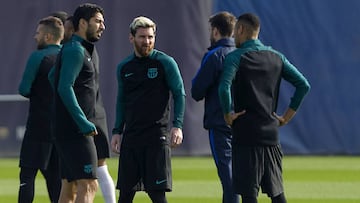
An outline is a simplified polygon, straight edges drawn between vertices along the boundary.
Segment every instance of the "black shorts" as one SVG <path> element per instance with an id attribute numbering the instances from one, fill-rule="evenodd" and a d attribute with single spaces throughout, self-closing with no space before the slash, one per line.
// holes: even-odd
<path id="1" fill-rule="evenodd" d="M 97 165 L 97 158 L 96 149 L 93 137 L 80 135 L 74 135 L 73 139 L 61 140 L 62 141 L 57 140 L 56 145 L 59 155 L 61 175 L 62 179 L 66 179 L 70 182 L 75 180 L 84 179 L 96 179 L 97 177 L 96 171 Z"/>
<path id="2" fill-rule="evenodd" d="M 261 187 L 263 193 L 266 193 L 270 197 L 274 197 L 282 193 L 283 193 L 282 166 L 282 158 L 283 154 L 279 145 L 275 146 L 259 146 L 255 147 L 239 146 L 233 145 L 232 149 L 233 151 L 233 179 L 234 191 L 239 194 L 244 196 L 253 197 L 257 197 L 260 187 Z"/>
<path id="3" fill-rule="evenodd" d="M 26 167 L 35 169 L 39 169 L 46 170 L 48 167 L 49 163 L 52 158 L 52 156 L 57 156 L 57 154 L 54 148 L 54 144 L 49 142 L 33 141 L 29 139 L 24 139 L 21 146 L 19 167 Z"/>
<path id="4" fill-rule="evenodd" d="M 169 145 L 165 145 L 146 146 L 138 147 L 121 147 L 119 162 L 118 178 L 117 185 L 117 189 L 125 191 L 135 190 L 138 191 L 142 190 L 143 191 L 159 190 L 170 191 L 172 190 L 171 156 L 171 150 Z"/>
<path id="5" fill-rule="evenodd" d="M 94 136 L 94 140 L 97 152 L 97 155 L 98 159 L 102 159 L 109 158 L 110 156 L 109 144 L 108 133 L 103 130 L 107 130 L 105 129 L 104 129 L 97 127 L 98 135 Z"/>

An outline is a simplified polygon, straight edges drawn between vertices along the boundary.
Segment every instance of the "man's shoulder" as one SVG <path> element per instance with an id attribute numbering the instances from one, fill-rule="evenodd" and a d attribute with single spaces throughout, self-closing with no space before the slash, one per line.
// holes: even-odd
<path id="1" fill-rule="evenodd" d="M 78 51 L 83 52 L 84 50 L 84 48 L 79 41 L 72 40 L 68 42 L 63 45 L 63 52 L 74 52 Z"/>
<path id="2" fill-rule="evenodd" d="M 150 57 L 150 58 L 162 60 L 170 60 L 174 58 L 164 52 L 156 49 L 154 49 Z"/>
<path id="3" fill-rule="evenodd" d="M 175 60 L 172 56 L 169 55 L 164 52 L 154 49 L 153 52 L 150 57 L 152 59 L 160 61 L 165 67 L 172 66 L 177 66 L 177 64 Z"/>
<path id="4" fill-rule="evenodd" d="M 41 61 L 47 54 L 48 50 L 44 49 L 38 49 L 40 50 L 36 50 L 32 52 L 29 58 L 30 61 Z"/>
<path id="5" fill-rule="evenodd" d="M 119 68 L 123 67 L 123 66 L 131 61 L 135 58 L 134 54 L 130 54 L 132 55 L 129 55 L 121 61 L 118 63 L 117 67 Z"/>

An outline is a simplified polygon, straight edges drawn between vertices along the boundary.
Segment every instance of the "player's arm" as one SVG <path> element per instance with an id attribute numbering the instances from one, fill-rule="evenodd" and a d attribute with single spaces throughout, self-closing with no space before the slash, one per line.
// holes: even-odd
<path id="1" fill-rule="evenodd" d="M 299 72 L 297 68 L 293 65 L 283 56 L 283 64 L 284 64 L 282 73 L 282 77 L 287 81 L 292 84 L 295 88 L 295 91 L 292 97 L 288 108 L 283 115 L 280 116 L 275 113 L 274 112 L 274 116 L 279 120 L 280 127 L 286 124 L 295 116 L 296 112 L 303 100 L 305 96 L 308 92 L 310 89 L 310 85 L 306 78 Z"/>
<path id="2" fill-rule="evenodd" d="M 84 52 L 81 48 L 76 49 L 76 48 L 71 47 L 66 51 L 64 50 L 61 57 L 62 61 L 59 77 L 59 81 L 57 89 L 59 95 L 65 106 L 82 133 L 85 135 L 91 135 L 96 134 L 96 128 L 94 124 L 88 121 L 84 113 L 78 103 L 73 87 L 74 83 L 80 72 L 83 65 Z"/>
<path id="3" fill-rule="evenodd" d="M 240 57 L 232 53 L 230 53 L 230 54 L 226 56 L 224 63 L 223 69 L 223 73 L 220 80 L 218 92 L 219 94 L 220 103 L 224 114 L 224 118 L 226 122 L 228 125 L 232 125 L 233 120 L 234 120 L 239 116 L 245 113 L 245 111 L 239 112 L 235 112 L 237 113 L 232 112 L 232 103 L 231 88 L 232 82 L 239 67 L 240 61 L 239 59 Z"/>
<path id="4" fill-rule="evenodd" d="M 295 88 L 295 91 L 291 100 L 289 107 L 296 111 L 300 105 L 302 103 L 303 99 L 310 89 L 310 85 L 306 78 L 299 72 L 297 68 L 293 65 L 286 59 L 284 59 L 284 67 L 282 73 L 282 77 L 287 81 L 292 84 Z"/>
<path id="5" fill-rule="evenodd" d="M 171 130 L 171 143 L 172 147 L 176 147 L 182 143 L 183 137 L 182 131 L 184 114 L 185 110 L 185 91 L 183 81 L 178 66 L 173 58 L 169 57 L 168 60 L 164 60 L 163 63 L 165 70 L 167 85 L 168 85 L 173 96 L 174 104 L 174 115 L 173 126 Z"/>
<path id="6" fill-rule="evenodd" d="M 208 90 L 213 84 L 217 77 L 216 68 L 219 64 L 217 63 L 219 63 L 215 55 L 213 54 L 210 56 L 206 55 L 210 53 L 207 53 L 202 60 L 201 66 L 195 76 L 192 80 L 191 95 L 194 100 L 197 101 L 204 99 Z"/>
<path id="7" fill-rule="evenodd" d="M 41 61 L 43 57 L 38 51 L 31 54 L 28 60 L 23 74 L 22 79 L 18 88 L 18 92 L 23 96 L 29 98 L 31 94 L 31 91 L 32 85 L 35 79 L 38 72 Z"/>
<path id="8" fill-rule="evenodd" d="M 117 75 L 118 87 L 116 105 L 115 125 L 112 131 L 113 136 L 112 134 L 111 147 L 113 152 L 118 153 L 120 152 L 121 138 L 121 134 L 123 133 L 124 123 L 124 115 L 123 88 L 123 84 L 121 76 L 121 70 L 122 66 L 120 63 L 117 68 Z"/>

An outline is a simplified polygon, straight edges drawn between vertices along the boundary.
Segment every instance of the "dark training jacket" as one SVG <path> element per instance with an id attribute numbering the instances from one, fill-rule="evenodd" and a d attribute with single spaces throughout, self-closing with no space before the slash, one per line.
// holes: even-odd
<path id="1" fill-rule="evenodd" d="M 264 46 L 260 40 L 250 40 L 243 43 L 240 48 L 227 55 L 224 65 L 224 70 L 219 89 L 221 103 L 225 114 L 231 112 L 231 93 L 230 89 L 232 83 L 232 90 L 234 106 L 234 112 L 240 112 L 246 109 L 246 113 L 240 116 L 234 121 L 232 126 L 233 132 L 233 143 L 240 145 L 253 146 L 271 146 L 279 144 L 278 132 L 279 122 L 273 114 L 277 108 L 280 84 L 283 78 L 296 88 L 291 101 L 289 107 L 296 111 L 310 88 L 309 84 L 305 77 L 280 53 L 268 46 Z"/>
<path id="2" fill-rule="evenodd" d="M 203 123 L 205 129 L 224 128 L 228 128 L 225 122 L 219 99 L 218 92 L 218 88 L 221 75 L 223 71 L 223 63 L 226 55 L 235 49 L 235 45 L 232 38 L 225 38 L 216 42 L 216 43 L 207 49 L 210 50 L 206 53 L 202 59 L 201 65 L 196 75 L 192 81 L 191 95 L 194 100 L 199 101 L 205 99 L 205 109 Z"/>
<path id="3" fill-rule="evenodd" d="M 55 69 L 54 78 L 54 86 L 56 90 L 55 99 L 55 135 L 57 139 L 71 139 L 74 135 L 82 135 L 90 133 L 96 129 L 95 125 L 103 129 L 104 132 L 107 132 L 106 123 L 97 123 L 97 121 L 105 121 L 105 111 L 101 100 L 101 96 L 99 92 L 99 58 L 94 45 L 87 41 L 76 35 L 73 35 L 72 40 L 64 45 L 63 49 L 60 53 Z"/>

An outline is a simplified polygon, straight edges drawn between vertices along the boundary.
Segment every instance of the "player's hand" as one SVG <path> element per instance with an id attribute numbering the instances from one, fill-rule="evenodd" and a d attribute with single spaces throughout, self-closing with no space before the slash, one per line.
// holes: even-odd
<path id="1" fill-rule="evenodd" d="M 182 144 L 183 139 L 183 135 L 182 130 L 183 129 L 174 127 L 171 130 L 171 147 L 175 148 L 176 147 L 180 145 L 181 144 Z"/>
<path id="2" fill-rule="evenodd" d="M 113 152 L 119 154 L 120 152 L 121 136 L 120 134 L 113 134 L 111 141 L 111 148 Z"/>
<path id="3" fill-rule="evenodd" d="M 294 109 L 290 108 L 288 108 L 282 116 L 277 115 L 274 111 L 273 114 L 273 115 L 279 122 L 279 126 L 283 126 L 285 125 L 295 116 L 296 112 Z"/>
<path id="4" fill-rule="evenodd" d="M 279 122 L 279 126 L 283 126 L 287 124 L 289 122 L 282 116 L 277 115 L 274 111 L 273 113 L 273 115 Z"/>
<path id="5" fill-rule="evenodd" d="M 98 133 L 96 129 L 95 130 L 89 133 L 84 135 L 85 136 L 96 136 Z"/>
<path id="6" fill-rule="evenodd" d="M 224 115 L 225 123 L 226 121 L 227 125 L 231 126 L 232 125 L 234 120 L 238 118 L 240 116 L 246 113 L 246 110 L 243 110 L 243 111 L 235 113 L 236 112 L 231 112 Z"/>

